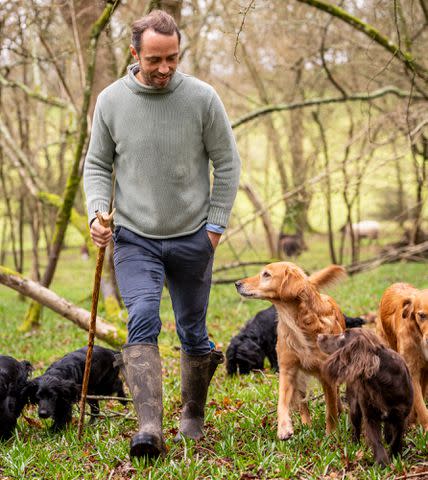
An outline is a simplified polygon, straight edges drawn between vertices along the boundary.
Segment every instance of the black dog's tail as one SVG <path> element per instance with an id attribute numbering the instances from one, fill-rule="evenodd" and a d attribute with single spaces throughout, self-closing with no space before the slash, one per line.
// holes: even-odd
<path id="1" fill-rule="evenodd" d="M 366 322 L 363 318 L 359 317 L 349 317 L 344 314 L 346 328 L 358 328 L 363 326 Z"/>

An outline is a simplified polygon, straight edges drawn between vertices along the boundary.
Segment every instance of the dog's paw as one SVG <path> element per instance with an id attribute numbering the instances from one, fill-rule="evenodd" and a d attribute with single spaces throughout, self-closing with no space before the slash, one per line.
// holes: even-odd
<path id="1" fill-rule="evenodd" d="M 294 432 L 292 425 L 288 422 L 278 426 L 278 430 L 277 435 L 279 440 L 287 440 L 293 436 Z"/>

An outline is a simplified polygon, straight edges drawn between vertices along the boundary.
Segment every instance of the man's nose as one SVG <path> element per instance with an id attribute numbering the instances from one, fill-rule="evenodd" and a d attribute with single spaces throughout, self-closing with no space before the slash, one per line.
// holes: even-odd
<path id="1" fill-rule="evenodd" d="M 169 73 L 169 67 L 167 63 L 166 62 L 162 62 L 159 67 L 158 69 L 160 74 L 165 74 Z"/>

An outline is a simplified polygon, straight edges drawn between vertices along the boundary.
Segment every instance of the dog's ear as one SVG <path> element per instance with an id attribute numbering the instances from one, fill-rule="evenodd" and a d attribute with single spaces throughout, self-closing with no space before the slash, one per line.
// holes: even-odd
<path id="1" fill-rule="evenodd" d="M 414 308 L 413 301 L 411 298 L 407 298 L 403 300 L 402 305 L 402 318 L 409 318 L 412 313 Z"/>
<path id="2" fill-rule="evenodd" d="M 298 298 L 305 287 L 306 282 L 303 278 L 299 278 L 294 272 L 289 271 L 286 267 L 282 273 L 283 277 L 279 289 L 279 298 L 284 301 Z"/>
<path id="3" fill-rule="evenodd" d="M 361 377 L 368 379 L 378 372 L 380 365 L 380 359 L 376 352 L 377 346 L 370 341 L 365 335 L 356 335 L 349 338 L 347 343 L 328 358 L 324 366 L 325 373 L 334 381 L 350 383 L 354 382 L 357 378 Z"/>
<path id="4" fill-rule="evenodd" d="M 34 370 L 34 369 L 31 363 L 25 360 L 20 362 L 24 370 L 25 374 L 27 378 L 31 375 Z"/>
<path id="5" fill-rule="evenodd" d="M 326 315 L 330 313 L 330 307 L 328 303 L 324 302 L 320 294 L 317 289 L 313 286 L 311 282 L 307 282 L 304 289 L 303 287 L 298 297 L 302 300 L 309 310 L 319 315 Z"/>
<path id="6" fill-rule="evenodd" d="M 237 373 L 236 349 L 236 344 L 235 346 L 232 342 L 228 347 L 226 351 L 226 368 L 228 375 L 233 375 Z"/>
<path id="7" fill-rule="evenodd" d="M 59 396 L 64 400 L 70 402 L 75 402 L 79 400 L 80 396 L 81 389 L 81 385 L 77 384 L 70 380 L 61 379 L 59 386 Z"/>
<path id="8" fill-rule="evenodd" d="M 22 392 L 22 396 L 26 404 L 27 403 L 36 404 L 37 402 L 37 398 L 36 396 L 38 388 L 38 383 L 37 378 L 26 383 L 24 387 Z"/>

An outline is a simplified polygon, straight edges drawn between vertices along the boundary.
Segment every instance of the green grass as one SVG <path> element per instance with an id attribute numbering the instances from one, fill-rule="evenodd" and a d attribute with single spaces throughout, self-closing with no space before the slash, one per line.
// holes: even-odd
<path id="1" fill-rule="evenodd" d="M 177 430 L 180 409 L 179 348 L 169 296 L 165 293 L 161 308 L 163 328 L 160 338 L 164 369 L 164 423 L 168 454 L 157 461 L 128 461 L 128 442 L 136 427 L 135 414 L 131 406 L 127 409 L 115 401 L 103 402 L 101 411 L 107 415 L 122 414 L 116 417 L 98 419 L 96 425 L 86 425 L 82 440 L 77 439 L 77 408 L 74 413 L 74 424 L 60 435 L 49 432 L 50 421 L 39 421 L 35 408 L 27 408 L 12 439 L 0 446 L 0 477 L 19 479 L 117 479 L 137 478 L 160 479 L 248 479 L 263 478 L 317 479 L 330 478 L 363 479 L 405 479 L 405 474 L 423 472 L 428 477 L 428 436 L 418 427 L 408 432 L 402 458 L 396 459 L 385 471 L 373 464 L 372 452 L 363 444 L 351 443 L 349 420 L 342 414 L 338 431 L 332 436 L 325 436 L 325 406 L 315 383 L 311 408 L 313 423 L 312 427 L 302 426 L 298 417 L 294 416 L 295 436 L 285 443 L 276 440 L 276 410 L 278 377 L 267 368 L 263 373 L 253 373 L 247 376 L 227 378 L 224 367 L 220 366 L 211 385 L 206 415 L 206 438 L 199 443 L 174 444 L 172 440 Z M 45 308 L 40 329 L 26 334 L 16 332 L 28 304 L 14 292 L 0 285 L 0 353 L 32 361 L 37 376 L 54 360 L 68 352 L 87 344 L 87 333 Z M 384 266 L 376 270 L 355 276 L 330 291 L 346 313 L 353 316 L 376 309 L 383 290 L 394 281 L 407 281 L 421 288 L 428 287 L 427 265 L 399 263 Z M 215 285 L 212 290 L 208 319 L 209 336 L 225 350 L 231 338 L 246 320 L 268 304 L 261 301 L 245 301 L 240 298 L 232 285 Z M 77 250 L 70 249 L 63 252 L 52 290 L 85 308 L 89 308 L 93 269 L 93 263 L 80 260 Z M 299 260 L 299 264 L 310 270 L 323 267 L 328 263 L 324 243 L 318 241 Z M 239 278 L 245 275 L 242 271 L 231 271 L 226 276 Z M 256 272 L 256 268 L 246 268 L 245 274 Z M 228 253 L 225 247 L 219 254 L 225 257 Z"/>

